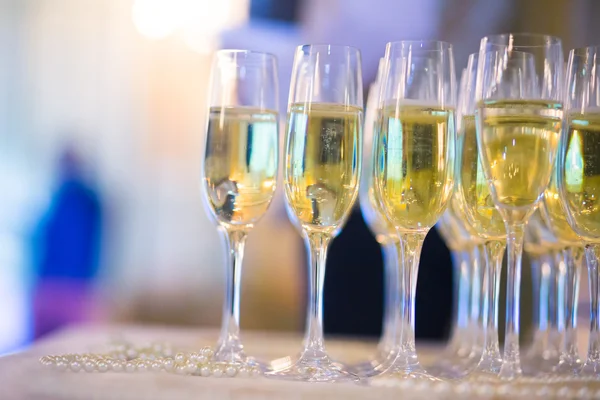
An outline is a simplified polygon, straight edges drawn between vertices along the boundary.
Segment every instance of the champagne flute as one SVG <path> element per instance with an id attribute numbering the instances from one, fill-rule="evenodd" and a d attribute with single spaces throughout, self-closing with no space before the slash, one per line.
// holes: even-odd
<path id="1" fill-rule="evenodd" d="M 600 377 L 600 319 L 598 303 L 599 278 L 598 267 L 600 256 L 600 95 L 598 70 L 600 47 L 588 47 L 572 50 L 569 55 L 565 103 L 567 115 L 559 152 L 557 168 L 557 182 L 559 197 L 564 207 L 569 225 L 585 242 L 591 304 L 590 317 L 590 333 L 587 358 L 581 370 L 582 375 L 595 378 Z"/>
<path id="2" fill-rule="evenodd" d="M 578 374 L 582 364 L 579 354 L 577 339 L 577 315 L 579 292 L 580 273 L 584 260 L 584 250 L 581 245 L 582 241 L 581 237 L 575 233 L 568 223 L 565 211 L 561 202 L 557 186 L 557 179 L 558 165 L 555 161 L 555 166 L 551 181 L 545 192 L 543 200 L 540 207 L 541 215 L 546 227 L 556 239 L 559 244 L 559 267 L 559 273 L 563 300 L 559 306 L 559 326 L 561 330 L 562 340 L 559 363 L 553 368 L 556 374 L 569 376 Z"/>
<path id="3" fill-rule="evenodd" d="M 393 347 L 393 336 L 396 323 L 394 309 L 394 297 L 397 291 L 394 286 L 397 282 L 397 236 L 394 228 L 386 219 L 374 198 L 373 193 L 371 160 L 373 148 L 373 135 L 380 122 L 380 110 L 378 106 L 379 82 L 385 61 L 382 57 L 380 61 L 376 80 L 371 86 L 368 93 L 365 117 L 362 172 L 359 193 L 359 203 L 363 217 L 369 229 L 382 248 L 384 265 L 384 314 L 382 335 L 377 347 L 377 352 L 370 360 L 353 366 L 352 371 L 362 376 L 368 376 L 372 374 L 375 368 L 388 358 Z"/>
<path id="4" fill-rule="evenodd" d="M 215 361 L 244 364 L 255 364 L 245 355 L 239 335 L 239 322 L 241 271 L 245 244 L 248 233 L 266 212 L 275 193 L 278 164 L 278 115 L 277 111 L 278 97 L 277 62 L 275 56 L 265 53 L 240 50 L 221 50 L 216 53 L 212 65 L 211 88 L 209 96 L 209 114 L 203 168 L 203 179 L 206 205 L 210 215 L 215 219 L 219 229 L 227 239 L 229 254 L 226 275 L 226 289 L 221 333 L 214 356 Z"/>
<path id="5" fill-rule="evenodd" d="M 303 352 L 294 364 L 268 374 L 268 376 L 304 381 L 332 382 L 357 379 L 356 375 L 351 374 L 332 361 L 325 350 L 323 336 L 323 288 L 328 245 L 347 220 L 358 194 L 361 162 L 363 101 L 360 53 L 357 49 L 345 46 L 323 45 L 305 45 L 297 48 L 295 55 L 288 107 L 288 129 L 286 137 L 286 159 L 284 175 L 284 187 L 288 209 L 300 225 L 310 251 L 309 288 L 309 314 Z"/>
<path id="6" fill-rule="evenodd" d="M 372 379 L 374 384 L 383 383 L 388 379 L 402 378 L 435 379 L 425 371 L 418 361 L 415 347 L 414 326 L 415 291 L 421 249 L 425 236 L 443 214 L 449 202 L 453 187 L 454 143 L 455 72 L 451 44 L 433 41 L 402 41 L 387 44 L 386 49 L 386 65 L 381 85 L 382 124 L 375 141 L 376 149 L 373 162 L 374 194 L 386 216 L 396 229 L 399 238 L 401 251 L 399 263 L 399 291 L 396 308 L 403 329 L 395 335 L 394 356 L 380 368 L 381 374 Z"/>
<path id="7" fill-rule="evenodd" d="M 476 378 L 495 376 L 499 373 L 502 364 L 498 336 L 498 305 L 500 278 L 503 257 L 506 245 L 506 231 L 502 217 L 495 206 L 483 172 L 481 156 L 477 148 L 477 137 L 475 120 L 476 100 L 475 94 L 478 58 L 478 53 L 469 56 L 465 82 L 465 91 L 459 104 L 457 127 L 458 134 L 457 157 L 457 198 L 463 206 L 465 219 L 470 227 L 484 242 L 485 265 L 484 276 L 485 287 L 483 296 L 484 312 L 484 349 L 480 360 L 472 372 Z M 523 62 L 518 57 L 512 61 Z"/>
<path id="8" fill-rule="evenodd" d="M 503 34 L 482 38 L 479 55 L 476 92 L 477 105 L 476 116 L 478 146 L 484 171 L 494 202 L 506 225 L 508 253 L 507 270 L 507 314 L 503 361 L 499 376 L 503 379 L 513 379 L 521 376 L 519 341 L 519 322 L 521 263 L 525 225 L 536 207 L 550 181 L 555 154 L 562 125 L 562 100 L 563 60 L 561 39 L 544 35 L 528 34 Z M 530 56 L 523 58 L 523 52 Z"/>
<path id="9" fill-rule="evenodd" d="M 481 308 L 481 283 L 480 258 L 481 242 L 464 221 L 463 207 L 456 193 L 452 199 L 450 205 L 436 226 L 452 253 L 456 280 L 455 297 L 459 299 L 456 308 L 456 319 L 450 342 L 436 363 L 427 368 L 429 372 L 437 376 L 455 378 L 465 374 L 473 360 L 479 360 L 482 348 L 480 316 Z M 459 88 L 458 104 L 461 104 L 466 93 L 467 68 L 462 70 Z M 458 190 L 455 184 L 454 191 Z"/>

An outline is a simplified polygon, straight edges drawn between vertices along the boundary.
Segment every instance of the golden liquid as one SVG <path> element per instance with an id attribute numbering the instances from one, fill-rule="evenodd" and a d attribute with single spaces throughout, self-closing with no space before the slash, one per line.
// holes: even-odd
<path id="1" fill-rule="evenodd" d="M 573 230 L 568 223 L 566 215 L 566 211 L 562 206 L 557 185 L 556 168 L 554 168 L 550 183 L 544 194 L 543 202 L 541 204 L 540 210 L 545 224 L 556 238 L 566 244 L 581 245 L 581 239 Z"/>
<path id="2" fill-rule="evenodd" d="M 341 227 L 347 218 L 358 193 L 362 144 L 362 109 L 358 107 L 316 103 L 305 107 L 303 103 L 290 105 L 288 120 L 288 139 L 286 152 L 285 186 L 288 203 L 295 216 L 307 231 L 332 232 Z"/>
<path id="3" fill-rule="evenodd" d="M 215 108 L 210 109 L 204 166 L 204 181 L 211 210 L 219 222 L 226 225 L 247 227 L 252 225 L 266 212 L 275 191 L 278 159 L 278 117 L 276 112 L 266 111 L 245 107 Z"/>
<path id="4" fill-rule="evenodd" d="M 543 101 L 517 100 L 500 100 L 480 103 L 478 110 L 478 117 L 481 131 L 479 147 L 482 155 L 482 165 L 493 187 L 492 194 L 496 203 L 506 209 L 514 210 L 531 208 L 537 203 L 549 183 L 562 124 L 562 105 Z"/>
<path id="5" fill-rule="evenodd" d="M 373 136 L 371 146 L 371 151 L 368 158 L 364 158 L 365 161 L 362 166 L 363 172 L 363 179 L 361 184 L 359 196 L 361 211 L 367 225 L 380 244 L 383 244 L 391 240 L 396 240 L 397 234 L 395 227 L 390 222 L 386 216 L 375 196 L 375 190 L 373 184 L 373 166 L 374 148 L 373 143 L 377 138 L 381 122 L 382 114 L 382 110 L 378 109 L 374 123 L 373 130 Z"/>
<path id="6" fill-rule="evenodd" d="M 460 180 L 458 189 L 459 195 L 455 197 L 460 198 L 466 222 L 478 236 L 490 240 L 503 240 L 506 236 L 506 228 L 502 217 L 495 207 L 482 166 L 477 145 L 476 125 L 474 116 L 463 116 L 461 130 L 458 136 L 458 151 L 459 174 Z"/>
<path id="7" fill-rule="evenodd" d="M 569 128 L 565 144 L 566 152 L 566 158 L 564 164 L 564 188 L 567 205 L 570 210 L 575 229 L 584 239 L 596 241 L 600 238 L 600 113 L 584 114 L 569 114 Z"/>
<path id="8" fill-rule="evenodd" d="M 453 160 L 454 110 L 423 106 L 406 105 L 399 108 L 393 106 L 384 108 L 380 136 L 377 144 L 375 180 L 376 194 L 387 216 L 396 228 L 403 231 L 427 231 L 436 223 L 446 208 L 452 192 L 453 182 Z"/>

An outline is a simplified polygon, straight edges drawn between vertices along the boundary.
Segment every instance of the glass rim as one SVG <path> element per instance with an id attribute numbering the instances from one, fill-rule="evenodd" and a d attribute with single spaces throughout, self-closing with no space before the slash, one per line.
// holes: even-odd
<path id="1" fill-rule="evenodd" d="M 317 43 L 315 44 L 303 44 L 296 47 L 296 52 L 301 52 L 308 48 L 320 50 L 327 49 L 328 54 L 331 54 L 331 50 L 344 51 L 348 53 L 355 53 L 356 55 L 360 55 L 360 49 L 354 46 L 346 45 L 331 44 L 321 43 Z M 313 52 L 308 52 L 311 53 Z"/>
<path id="2" fill-rule="evenodd" d="M 587 56 L 590 52 L 596 53 L 600 53 L 600 45 L 591 45 L 593 46 L 589 46 L 574 48 L 569 51 L 569 55 L 570 57 L 575 56 L 579 57 L 583 56 Z"/>
<path id="3" fill-rule="evenodd" d="M 401 50 L 405 49 L 410 48 L 415 45 L 421 45 L 421 48 L 416 49 L 425 52 L 436 52 L 453 51 L 453 44 L 449 42 L 437 40 L 401 40 L 399 41 L 391 41 L 386 44 L 386 53 L 393 48 L 400 47 Z M 422 49 L 423 45 L 432 45 L 438 48 L 423 48 Z"/>
<path id="4" fill-rule="evenodd" d="M 509 33 L 496 34 L 484 36 L 480 41 L 495 46 L 507 46 L 523 48 L 532 48 L 553 46 L 562 45 L 562 41 L 560 37 L 545 34 L 524 32 Z M 540 41 L 536 44 L 519 44 L 509 43 L 512 39 L 513 43 L 517 39 L 521 40 Z"/>
<path id="5" fill-rule="evenodd" d="M 248 59 L 254 59 L 261 58 L 266 60 L 269 59 L 277 60 L 277 57 L 273 53 L 253 50 L 243 49 L 220 49 L 215 52 L 215 58 L 219 58 L 223 56 L 244 55 L 243 56 Z"/>

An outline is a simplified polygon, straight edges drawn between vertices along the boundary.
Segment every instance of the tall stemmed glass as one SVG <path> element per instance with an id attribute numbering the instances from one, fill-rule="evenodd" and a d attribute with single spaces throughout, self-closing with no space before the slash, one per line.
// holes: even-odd
<path id="1" fill-rule="evenodd" d="M 390 43 L 386 47 L 386 67 L 381 83 L 382 118 L 381 129 L 377 132 L 376 149 L 373 166 L 375 196 L 389 220 L 396 228 L 401 246 L 398 301 L 396 311 L 402 324 L 402 330 L 395 338 L 395 356 L 381 368 L 382 372 L 373 382 L 389 378 L 414 378 L 435 379 L 423 369 L 418 360 L 415 347 L 414 324 L 415 294 L 419 260 L 423 241 L 427 233 L 443 214 L 449 202 L 453 188 L 455 80 L 454 63 L 451 45 L 443 42 L 427 41 L 403 41 Z"/>
<path id="2" fill-rule="evenodd" d="M 375 368 L 388 358 L 393 347 L 393 338 L 395 327 L 394 297 L 398 290 L 394 287 L 397 283 L 398 241 L 395 229 L 388 221 L 381 211 L 379 205 L 374 199 L 371 160 L 373 148 L 373 136 L 380 123 L 380 110 L 378 106 L 379 86 L 380 77 L 383 70 L 385 60 L 381 58 L 376 81 L 372 84 L 369 90 L 365 115 L 362 170 L 359 194 L 359 203 L 363 217 L 373 235 L 382 248 L 384 264 L 384 313 L 382 335 L 377 347 L 377 352 L 370 360 L 353 366 L 352 371 L 360 375 L 367 376 L 372 374 Z"/>
<path id="3" fill-rule="evenodd" d="M 221 50 L 216 53 L 212 67 L 211 88 L 209 96 L 209 114 L 203 168 L 203 178 L 205 198 L 210 213 L 227 239 L 229 253 L 226 277 L 226 287 L 221 334 L 214 357 L 216 361 L 235 363 L 253 363 L 245 355 L 239 336 L 239 322 L 241 271 L 245 244 L 248 233 L 267 210 L 275 192 L 278 164 L 278 115 L 277 111 L 278 97 L 277 62 L 273 55 L 253 51 L 231 50 Z"/>
<path id="4" fill-rule="evenodd" d="M 478 143 L 483 168 L 494 202 L 506 225 L 508 253 L 507 306 L 506 328 L 503 361 L 499 376 L 504 379 L 513 379 L 521 376 L 519 341 L 519 318 L 521 271 L 521 261 L 525 226 L 549 183 L 562 124 L 563 55 L 560 39 L 544 35 L 526 34 L 503 34 L 483 38 L 481 42 L 478 65 L 476 97 L 477 101 L 476 119 Z"/>
<path id="5" fill-rule="evenodd" d="M 561 203 L 557 185 L 558 164 L 556 163 L 550 184 L 546 190 L 540 207 L 542 218 L 547 228 L 556 239 L 558 243 L 560 260 L 559 264 L 560 287 L 563 301 L 559 305 L 559 327 L 562 335 L 562 339 L 559 362 L 554 369 L 555 374 L 571 376 L 578 374 L 582 364 L 578 349 L 577 330 L 577 314 L 578 306 L 580 273 L 584 259 L 584 250 L 582 246 L 582 240 L 568 224 L 565 211 Z"/>
<path id="6" fill-rule="evenodd" d="M 587 359 L 580 372 L 584 376 L 596 378 L 600 377 L 600 310 L 598 305 L 599 277 L 598 268 L 600 256 L 600 75 L 597 70 L 600 65 L 600 47 L 587 47 L 570 51 L 567 72 L 566 101 L 566 128 L 563 132 L 557 167 L 558 171 L 557 178 L 559 197 L 566 211 L 568 221 L 570 226 L 586 243 L 585 249 L 588 269 L 591 305 L 589 345 Z"/>
<path id="7" fill-rule="evenodd" d="M 358 194 L 362 151 L 362 132 L 363 98 L 360 53 L 357 49 L 345 46 L 321 45 L 307 45 L 296 48 L 288 107 L 288 129 L 286 137 L 286 159 L 284 175 L 285 194 L 290 213 L 296 218 L 302 229 L 310 251 L 309 288 L 309 316 L 303 351 L 298 361 L 286 368 L 269 374 L 273 376 L 304 381 L 321 381 L 330 382 L 357 378 L 331 361 L 324 348 L 323 331 L 323 288 L 328 245 L 332 239 L 341 229 L 349 215 Z"/>
<path id="8" fill-rule="evenodd" d="M 457 150 L 457 196 L 463 205 L 466 222 L 471 228 L 485 243 L 485 258 L 484 279 L 485 287 L 483 295 L 484 313 L 484 347 L 481 359 L 473 371 L 476 377 L 496 376 L 499 372 L 502 365 L 502 358 L 500 353 L 498 337 L 498 305 L 500 278 L 503 257 L 506 245 L 506 231 L 502 217 L 495 207 L 491 194 L 484 175 L 480 156 L 477 146 L 477 139 L 475 119 L 476 101 L 475 93 L 477 72 L 478 54 L 470 54 L 466 74 L 465 91 L 459 104 L 457 123 L 458 141 Z"/>

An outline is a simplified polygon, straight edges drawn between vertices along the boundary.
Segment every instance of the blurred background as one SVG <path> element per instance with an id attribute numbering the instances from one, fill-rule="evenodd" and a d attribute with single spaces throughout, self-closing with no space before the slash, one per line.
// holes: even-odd
<path id="1" fill-rule="evenodd" d="M 600 3 L 593 0 L 217 0 L 0 0 L 0 247 L 0 354 L 11 352 L 64 325 L 79 323 L 147 323 L 214 327 L 220 324 L 225 255 L 219 236 L 202 208 L 199 173 L 207 108 L 206 97 L 212 53 L 219 48 L 245 48 L 276 53 L 280 64 L 281 111 L 285 110 L 294 48 L 301 43 L 327 43 L 355 45 L 362 50 L 365 88 L 373 81 L 386 41 L 425 38 L 446 40 L 455 44 L 457 71 L 464 67 L 469 53 L 477 51 L 481 36 L 508 31 L 530 31 L 562 36 L 566 50 L 600 42 Z M 242 329 L 301 330 L 304 325 L 306 288 L 305 248 L 284 214 L 281 190 L 271 210 L 249 237 L 243 274 Z M 382 271 L 380 251 L 356 210 L 343 233 L 332 245 L 326 280 L 325 328 L 329 334 L 378 335 L 381 325 Z M 452 278 L 450 256 L 433 230 L 423 251 L 417 308 L 417 336 L 442 339 L 449 329 Z"/>

